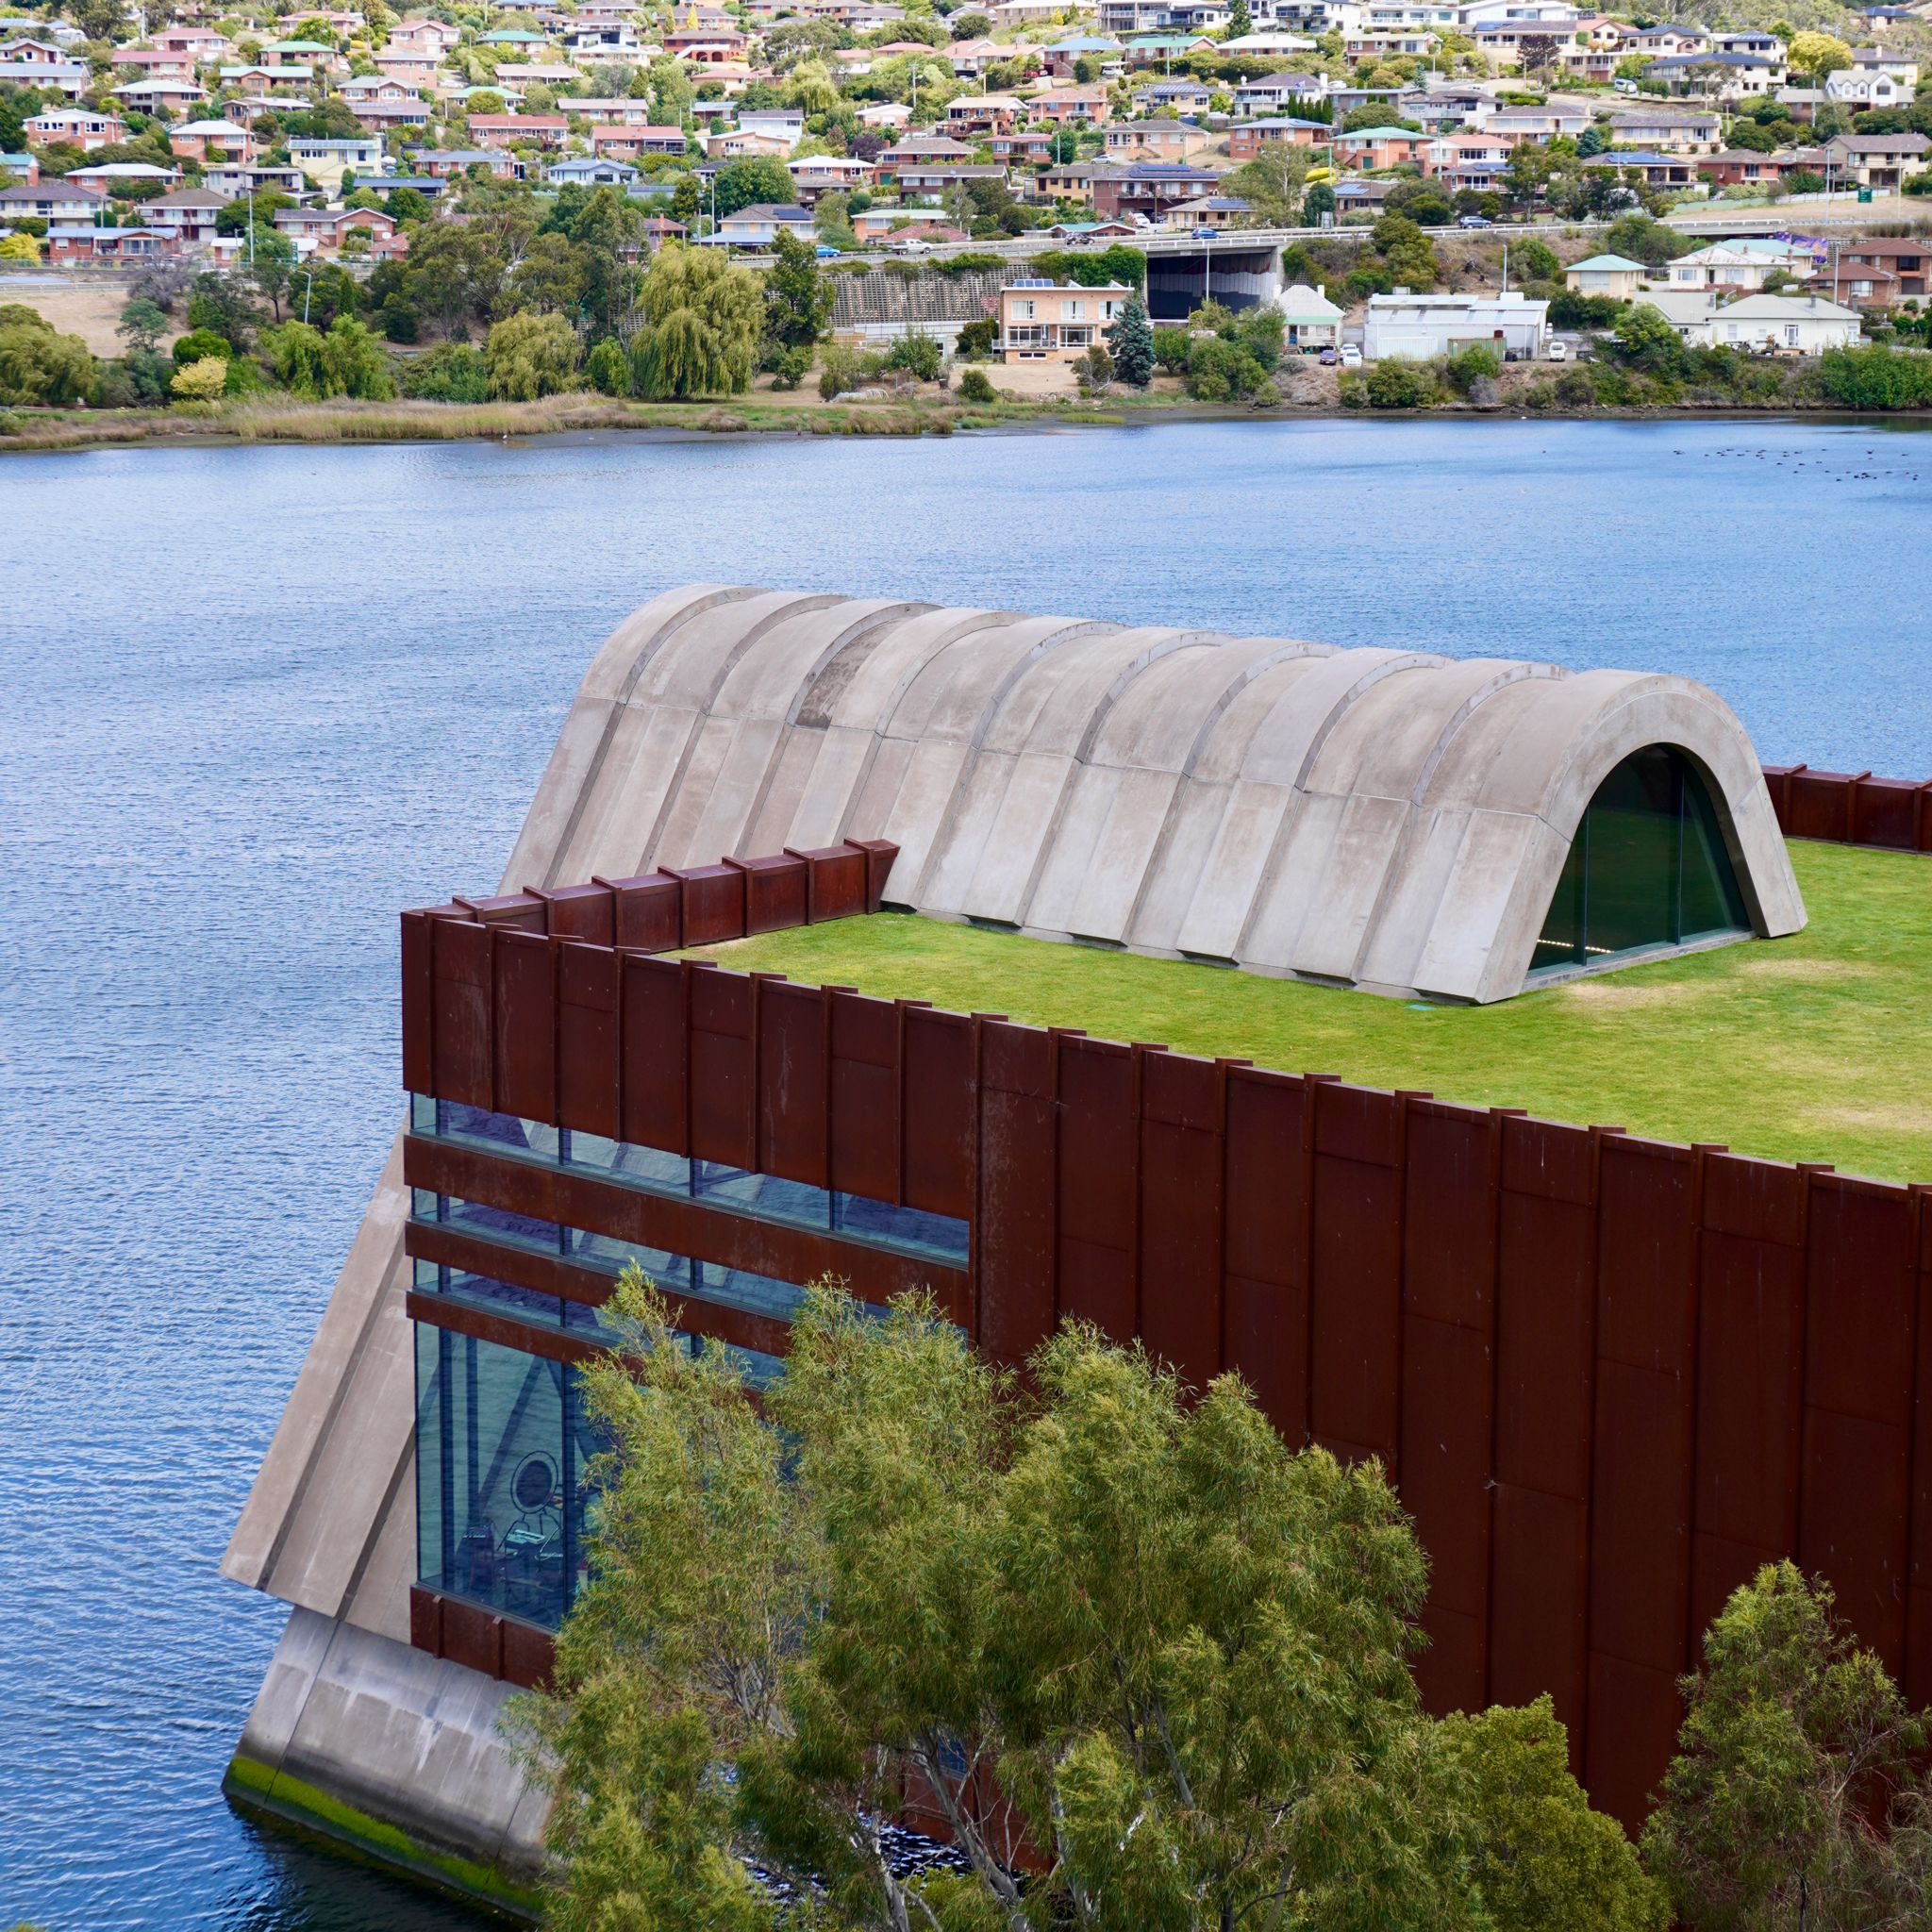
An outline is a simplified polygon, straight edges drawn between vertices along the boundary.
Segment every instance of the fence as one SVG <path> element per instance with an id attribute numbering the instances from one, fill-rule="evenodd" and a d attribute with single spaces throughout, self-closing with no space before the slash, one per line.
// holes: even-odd
<path id="1" fill-rule="evenodd" d="M 1787 836 L 1918 852 L 1932 852 L 1932 783 L 1873 776 L 1870 771 L 1855 774 L 1815 771 L 1806 765 L 1764 767 L 1764 774 L 1780 827 Z"/>

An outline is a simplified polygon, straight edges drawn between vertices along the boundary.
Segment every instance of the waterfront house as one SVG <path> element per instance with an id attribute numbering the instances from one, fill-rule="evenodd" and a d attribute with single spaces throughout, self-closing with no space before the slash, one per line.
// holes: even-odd
<path id="1" fill-rule="evenodd" d="M 1298 282 L 1283 291 L 1275 306 L 1283 317 L 1286 345 L 1302 353 L 1339 346 L 1346 311 L 1327 297 L 1325 285 L 1312 289 Z"/>
<path id="2" fill-rule="evenodd" d="M 1391 293 L 1370 296 L 1364 326 L 1363 353 L 1366 360 L 1403 359 L 1427 360 L 1478 345 L 1494 349 L 1502 360 L 1535 359 L 1542 355 L 1546 339 L 1548 301 L 1530 299 L 1519 291 L 1417 294 L 1399 288 Z"/>
<path id="3" fill-rule="evenodd" d="M 996 346 L 1005 363 L 1070 362 L 1104 340 L 1105 334 L 1134 292 L 1127 285 L 1113 283 L 1092 288 L 1057 283 L 1047 278 L 1022 277 L 1000 290 Z"/>
<path id="4" fill-rule="evenodd" d="M 1761 294 L 1743 297 L 1716 310 L 1711 320 L 1709 340 L 1716 345 L 1789 356 L 1817 356 L 1827 349 L 1856 346 L 1862 335 L 1858 313 L 1820 294 Z"/>

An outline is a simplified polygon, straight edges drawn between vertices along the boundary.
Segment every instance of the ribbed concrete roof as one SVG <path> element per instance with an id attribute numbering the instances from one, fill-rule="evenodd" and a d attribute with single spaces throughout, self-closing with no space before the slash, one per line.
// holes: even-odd
<path id="1" fill-rule="evenodd" d="M 504 883 L 548 885 L 874 836 L 901 845 L 887 898 L 932 916 L 998 922 L 1031 933 L 1232 961 L 1252 971 L 1485 1002 L 1520 991 L 1565 857 L 1591 795 L 1618 760 L 1648 743 L 1677 746 L 1709 777 L 1757 932 L 1795 931 L 1805 916 L 1753 748 L 1734 715 L 1711 691 L 1681 678 L 1324 644 L 1162 627 L 701 584 L 665 592 L 621 625 L 601 650 L 572 709 Z"/>

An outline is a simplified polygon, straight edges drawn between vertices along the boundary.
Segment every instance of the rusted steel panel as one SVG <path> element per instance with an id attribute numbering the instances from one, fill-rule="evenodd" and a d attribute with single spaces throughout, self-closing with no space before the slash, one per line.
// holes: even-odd
<path id="1" fill-rule="evenodd" d="M 1698 1361 L 1696 1524 L 1699 1530 L 1736 1543 L 1769 1551 L 1789 1550 L 1794 1541 L 1803 1340 L 1799 1252 L 1775 1243 L 1707 1231 L 1703 1241 L 1701 1326 Z"/>
<path id="2" fill-rule="evenodd" d="M 1224 1360 L 1253 1386 L 1260 1405 L 1286 1440 L 1299 1446 L 1308 1436 L 1308 1318 L 1307 1258 L 1312 1219 L 1307 1202 L 1312 1153 L 1306 1143 L 1307 1088 L 1294 1076 L 1233 1067 L 1226 1074 Z"/>
<path id="3" fill-rule="evenodd" d="M 1695 1157 L 1688 1150 L 1623 1137 L 1605 1137 L 1601 1144 L 1596 1348 L 1599 1359 L 1689 1376 L 1695 1357 L 1697 1228 Z"/>
<path id="4" fill-rule="evenodd" d="M 763 1172 L 821 1188 L 830 1185 L 827 1136 L 829 1076 L 827 996 L 821 989 L 767 981 L 760 985 L 758 1043 L 759 1168 Z"/>
<path id="5" fill-rule="evenodd" d="M 1789 832 L 1789 807 L 1790 775 L 1795 772 L 1805 770 L 1803 766 L 1765 765 L 1762 771 L 1777 821 L 1781 831 Z"/>
<path id="6" fill-rule="evenodd" d="M 1480 1711 L 1485 1706 L 1485 1671 L 1482 1624 L 1477 1618 L 1453 1610 L 1438 1603 L 1432 1591 L 1420 1621 L 1429 1644 L 1414 1658 L 1415 1676 L 1424 1709 L 1437 1718 L 1457 1711 Z"/>
<path id="7" fill-rule="evenodd" d="M 1583 1658 L 1580 1639 L 1585 1612 L 1587 1565 L 1585 1510 L 1581 1503 L 1501 1482 L 1495 1490 L 1488 1693 L 1490 1702 L 1521 1706 L 1547 1690 L 1553 1696 L 1557 1714 L 1570 1729 L 1573 1768 L 1577 1767 L 1584 1732 Z"/>
<path id="8" fill-rule="evenodd" d="M 1913 1709 L 1923 1709 L 1932 1703 L 1932 1589 L 1913 1587 L 1907 1593 L 1907 1656 L 1902 1688 Z"/>
<path id="9" fill-rule="evenodd" d="M 690 1052 L 687 1007 L 687 980 L 697 975 L 675 962 L 627 954 L 622 962 L 622 1138 L 632 1143 L 681 1154 L 691 1152 L 689 1115 Z"/>
<path id="10" fill-rule="evenodd" d="M 1317 1152 L 1314 1162 L 1314 1208 L 1311 1261 L 1310 1428 L 1317 1441 L 1365 1445 L 1395 1472 L 1400 1441 L 1402 1198 L 1401 1174 L 1396 1168 Z M 1331 1090 L 1317 1088 L 1317 1135 Z M 1376 1095 L 1392 1115 L 1399 1108 L 1392 1096 Z"/>
<path id="11" fill-rule="evenodd" d="M 1805 1394 L 1807 1404 L 1904 1428 L 1911 1415 L 1916 1297 L 1913 1262 L 1913 1203 L 1906 1190 L 1813 1174 L 1807 1220 L 1807 1322 Z"/>
<path id="12" fill-rule="evenodd" d="M 1402 1158 L 1403 1133 L 1402 1108 L 1395 1095 L 1376 1090 L 1329 1082 L 1319 1085 L 1314 1098 L 1315 1147 L 1318 1158 L 1328 1157 L 1386 1167 L 1397 1166 Z"/>
<path id="13" fill-rule="evenodd" d="M 674 951 L 683 945 L 683 887 L 681 881 L 668 873 L 654 873 L 614 880 L 596 880 L 610 890 L 613 900 L 614 942 L 622 949 L 652 953 Z"/>
<path id="14" fill-rule="evenodd" d="M 1914 1188 L 1918 1215 L 1916 1267 L 1915 1396 L 1912 1423 L 1913 1457 L 1910 1580 L 1916 1588 L 1932 1591 L 1932 1189 Z M 1926 1675 L 1932 1679 L 1932 1652 L 1924 1659 Z M 1932 1694 L 1918 1701 L 1932 1704 Z"/>
<path id="15" fill-rule="evenodd" d="M 1595 1653 L 1589 1660 L 1588 1741 L 1581 1773 L 1593 1807 L 1616 1818 L 1634 1839 L 1651 1809 L 1650 1799 L 1675 1750 L 1681 1706 L 1674 1674 Z"/>
<path id="16" fill-rule="evenodd" d="M 981 1098 L 978 1197 L 973 1238 L 977 1296 L 977 1341 L 990 1357 L 1008 1365 L 1023 1359 L 1056 1328 L 1056 1124 L 1052 1039 L 1038 1030 L 988 1020 L 980 1029 Z"/>
<path id="17" fill-rule="evenodd" d="M 1583 1502 L 1589 1497 L 1594 1278 L 1595 1219 L 1591 1209 L 1571 1201 L 1506 1191 L 1502 1202 L 1497 1314 L 1497 1478 Z"/>
<path id="18" fill-rule="evenodd" d="M 622 1139 L 621 1091 L 621 1021 L 622 962 L 619 955 L 607 947 L 585 943 L 564 943 L 558 947 L 558 1116 L 561 1125 L 609 1139 Z"/>
<path id="19" fill-rule="evenodd" d="M 1139 1161 L 1141 1188 L 1139 1279 L 1147 1286 L 1141 1299 L 1141 1331 L 1153 1354 L 1175 1366 L 1192 1387 L 1204 1387 L 1222 1368 L 1223 1313 L 1224 1142 L 1220 1128 L 1222 1073 L 1209 1061 L 1149 1051 L 1139 1056 L 1141 1099 Z"/>
<path id="20" fill-rule="evenodd" d="M 502 1620 L 502 1680 L 524 1689 L 536 1689 L 546 1680 L 555 1663 L 555 1638 L 547 1631 L 514 1618 Z"/>
<path id="21" fill-rule="evenodd" d="M 1138 1156 L 1136 1127 L 1134 1055 L 1124 1045 L 1057 1035 L 1059 1118 L 1058 1139 L 1058 1272 L 1060 1315 L 1095 1322 L 1107 1333 L 1124 1341 L 1139 1332 L 1135 1257 Z"/>
<path id="22" fill-rule="evenodd" d="M 899 1016 L 893 1004 L 850 992 L 830 991 L 830 1039 L 828 1157 L 830 1187 L 882 1202 L 898 1202 L 900 1133 Z"/>
<path id="23" fill-rule="evenodd" d="M 788 855 L 732 859 L 729 863 L 743 874 L 745 934 L 750 935 L 791 929 L 808 923 L 809 873 L 805 860 Z"/>
<path id="24" fill-rule="evenodd" d="M 682 883 L 682 943 L 688 947 L 709 945 L 745 936 L 745 873 L 736 866 L 720 864 L 686 869 L 673 869 L 671 875 Z"/>
<path id="25" fill-rule="evenodd" d="M 438 917 L 432 920 L 434 981 L 433 1065 L 436 1097 L 487 1108 L 493 1105 L 491 952 L 491 929 L 475 923 Z"/>
<path id="26" fill-rule="evenodd" d="M 1840 1611 L 1894 1674 L 1904 1667 L 1906 1642 L 1904 1597 L 1907 1568 L 1910 1441 L 1906 1429 L 1814 1407 L 1806 1412 L 1798 1560 L 1807 1573 L 1823 1574 L 1835 1588 Z"/>
<path id="27" fill-rule="evenodd" d="M 502 1619 L 487 1610 L 452 1597 L 442 1599 L 441 1628 L 441 1657 L 493 1679 L 500 1675 L 502 1657 Z"/>
<path id="28" fill-rule="evenodd" d="M 511 929 L 541 935 L 547 930 L 547 916 L 542 897 L 530 892 L 521 892 L 485 898 L 467 898 L 458 894 L 453 903 L 468 911 L 477 922 L 487 926 Z"/>
<path id="29" fill-rule="evenodd" d="M 559 948 L 544 937 L 511 927 L 494 928 L 494 1103 L 498 1111 L 555 1125 L 557 1119 L 557 957 Z"/>
<path id="30" fill-rule="evenodd" d="M 866 854 L 856 846 L 842 845 L 829 848 L 786 848 L 789 855 L 806 862 L 808 875 L 808 918 L 813 924 L 863 914 L 866 910 Z"/>
<path id="31" fill-rule="evenodd" d="M 1502 1124 L 1502 1185 L 1506 1193 L 1586 1206 L 1592 1204 L 1595 1159 L 1594 1138 L 1588 1128 L 1557 1124 L 1528 1118 L 1505 1118 Z"/>
<path id="32" fill-rule="evenodd" d="M 432 1656 L 441 1656 L 441 1599 L 437 1593 L 412 1585 L 409 1593 L 410 1645 Z"/>
<path id="33" fill-rule="evenodd" d="M 866 855 L 866 887 L 865 908 L 868 913 L 876 913 L 880 909 L 886 886 L 899 849 L 895 842 L 880 840 L 851 840 L 846 842 Z"/>
<path id="34" fill-rule="evenodd" d="M 615 894 L 609 886 L 593 882 L 547 891 L 532 887 L 525 891 L 545 902 L 548 935 L 554 939 L 571 939 L 607 947 L 615 943 Z"/>
<path id="35" fill-rule="evenodd" d="M 1591 1523 L 1590 1641 L 1592 1649 L 1667 1674 L 1686 1668 L 1685 1642 L 1690 1584 L 1690 1525 L 1686 1519 L 1692 1460 L 1690 1387 L 1689 1376 L 1600 1358 L 1595 1389 L 1595 1456 Z"/>
<path id="36" fill-rule="evenodd" d="M 1919 824 L 1923 786 L 1913 781 L 1869 776 L 1857 782 L 1851 800 L 1851 839 L 1858 844 L 1911 851 L 1919 849 Z"/>
<path id="37" fill-rule="evenodd" d="M 1693 1530 L 1691 1552 L 1691 1591 L 1689 1621 L 1691 1664 L 1702 1663 L 1704 1636 L 1734 1590 L 1752 1581 L 1760 1567 L 1790 1553 L 1789 1548 L 1768 1548 L 1709 1535 Z"/>
<path id="38" fill-rule="evenodd" d="M 902 1173 L 906 1205 L 964 1220 L 972 1215 L 977 1106 L 974 1022 L 965 1016 L 908 1006 L 902 1008 Z"/>
<path id="39" fill-rule="evenodd" d="M 400 915 L 400 1021 L 403 1084 L 407 1091 L 426 1094 L 434 1093 L 434 1042 L 435 991 L 433 923 L 425 912 L 412 911 Z"/>
<path id="40" fill-rule="evenodd" d="M 1402 1428 L 1401 1497 L 1431 1558 L 1430 1601 L 1480 1622 L 1487 1605 L 1492 1365 L 1487 1337 L 1469 1327 L 1410 1314 L 1405 1324 Z"/>
<path id="41" fill-rule="evenodd" d="M 1411 1103 L 1407 1131 L 1403 1276 L 1405 1307 L 1410 1314 L 1481 1330 L 1492 1321 L 1495 1271 L 1496 1197 L 1490 1172 L 1492 1127 L 1487 1114 L 1431 1102 Z"/>
<path id="42" fill-rule="evenodd" d="M 1789 836 L 1843 841 L 1852 835 L 1851 800 L 1857 774 L 1802 769 L 1793 773 L 1789 781 L 1789 804 L 1785 828 Z"/>
<path id="43" fill-rule="evenodd" d="M 755 1027 L 758 1000 L 757 981 L 735 974 L 691 969 L 689 977 L 691 1153 L 696 1158 L 748 1171 L 757 1166 L 757 1063 Z"/>

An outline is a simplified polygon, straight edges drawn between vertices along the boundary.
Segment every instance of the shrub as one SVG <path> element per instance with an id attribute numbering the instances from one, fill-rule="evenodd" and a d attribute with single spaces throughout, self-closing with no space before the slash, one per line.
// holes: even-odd
<path id="1" fill-rule="evenodd" d="M 996 393 L 989 377 L 983 370 L 975 367 L 963 370 L 958 381 L 958 394 L 961 401 L 976 404 L 991 404 L 996 400 Z"/>
<path id="2" fill-rule="evenodd" d="M 1522 277 L 1527 280 L 1556 280 L 1562 275 L 1562 265 L 1555 253 L 1542 242 L 1533 238 L 1517 243 L 1512 252 L 1512 258 Z"/>
<path id="3" fill-rule="evenodd" d="M 956 358 L 968 361 L 984 359 L 991 354 L 997 334 L 997 323 L 990 318 L 967 323 L 960 329 L 956 347 Z"/>
<path id="4" fill-rule="evenodd" d="M 1376 362 L 1367 373 L 1365 384 L 1369 405 L 1378 409 L 1425 408 L 1436 401 L 1437 384 L 1433 372 L 1427 365 L 1406 360 L 1394 359 Z"/>
<path id="5" fill-rule="evenodd" d="M 1550 327 L 1561 329 L 1593 329 L 1613 326 L 1623 314 L 1624 305 L 1616 298 L 1605 295 L 1589 295 L 1563 288 L 1551 295 L 1547 318 Z"/>
<path id="6" fill-rule="evenodd" d="M 1074 363 L 1077 380 L 1086 386 L 1096 387 L 1104 386 L 1111 380 L 1114 368 L 1113 358 L 1105 347 L 1097 343 L 1092 345 Z"/>
<path id="7" fill-rule="evenodd" d="M 210 403 L 221 397 L 225 391 L 228 375 L 227 359 L 219 356 L 209 355 L 178 369 L 172 380 L 171 388 L 176 397 L 185 402 Z"/>
<path id="8" fill-rule="evenodd" d="M 490 398 L 489 374 L 482 355 L 465 343 L 445 343 L 408 362 L 403 370 L 402 384 L 404 392 L 409 399 L 457 403 L 480 403 Z"/>
<path id="9" fill-rule="evenodd" d="M 1475 342 L 1448 357 L 1445 361 L 1444 372 L 1451 385 L 1458 394 L 1468 397 L 1478 381 L 1492 382 L 1501 375 L 1501 361 L 1494 349 Z"/>
<path id="10" fill-rule="evenodd" d="M 491 395 L 505 400 L 528 401 L 570 389 L 577 362 L 578 341 L 570 323 L 563 315 L 525 312 L 492 325 L 483 352 Z"/>
<path id="11" fill-rule="evenodd" d="M 208 357 L 231 358 L 237 353 L 233 343 L 224 337 L 206 327 L 197 327 L 179 338 L 174 345 L 173 354 L 177 367 L 184 367 Z"/>
<path id="12" fill-rule="evenodd" d="M 1188 369 L 1192 348 L 1192 340 L 1188 329 L 1181 327 L 1157 327 L 1154 331 L 1154 353 L 1157 366 L 1172 375 L 1184 375 Z"/>
<path id="13" fill-rule="evenodd" d="M 841 394 L 849 392 L 862 386 L 871 375 L 875 374 L 879 365 L 876 358 L 865 356 L 849 345 L 832 343 L 822 353 L 818 389 L 822 399 L 828 401 Z"/>
<path id="14" fill-rule="evenodd" d="M 391 293 L 384 301 L 380 311 L 383 333 L 391 342 L 412 343 L 418 340 L 421 319 L 420 310 L 399 293 Z"/>
<path id="15" fill-rule="evenodd" d="M 808 347 L 799 346 L 783 350 L 772 360 L 773 389 L 778 391 L 795 391 L 801 387 L 812 365 L 814 352 Z"/>
<path id="16" fill-rule="evenodd" d="M 1595 371 L 1578 364 L 1565 371 L 1554 383 L 1555 401 L 1567 408 L 1580 408 L 1593 406 L 1598 399 Z"/>
<path id="17" fill-rule="evenodd" d="M 907 371 L 921 381 L 935 382 L 941 379 L 943 363 L 943 353 L 937 340 L 921 329 L 915 328 L 892 342 L 885 357 L 884 369 Z"/>
<path id="18" fill-rule="evenodd" d="M 1219 402 L 1236 400 L 1252 394 L 1267 381 L 1267 371 L 1245 346 L 1216 336 L 1194 341 L 1188 367 L 1187 383 L 1189 394 L 1198 400 Z"/>
<path id="19" fill-rule="evenodd" d="M 1856 409 L 1895 409 L 1932 406 L 1932 358 L 1900 353 L 1881 344 L 1829 351 L 1820 359 L 1819 379 L 1823 393 L 1831 400 Z"/>
<path id="20" fill-rule="evenodd" d="M 37 312 L 20 304 L 0 306 L 0 405 L 62 405 L 85 399 L 94 386 L 94 360 L 79 335 L 58 335 Z"/>
<path id="21" fill-rule="evenodd" d="M 600 392 L 611 397 L 627 397 L 631 392 L 631 371 L 628 358 L 621 344 L 613 339 L 606 338 L 592 346 L 586 363 L 586 374 L 592 387 Z"/>

